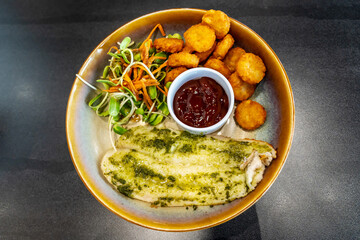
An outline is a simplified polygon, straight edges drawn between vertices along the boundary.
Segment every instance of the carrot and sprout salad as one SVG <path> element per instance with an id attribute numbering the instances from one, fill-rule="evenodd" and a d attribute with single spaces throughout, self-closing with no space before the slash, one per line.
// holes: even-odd
<path id="1" fill-rule="evenodd" d="M 151 38 L 157 28 L 165 38 L 166 35 L 161 25 L 157 24 L 152 30 L 147 38 L 136 46 L 134 42 L 129 37 L 125 37 L 122 41 L 117 43 L 118 46 L 112 46 L 107 53 L 110 57 L 109 64 L 105 66 L 101 78 L 95 81 L 102 84 L 103 88 L 96 87 L 85 81 L 79 74 L 75 76 L 98 93 L 88 104 L 94 110 L 98 116 L 109 118 L 109 132 L 112 145 L 116 150 L 113 138 L 112 131 L 120 135 L 127 131 L 125 125 L 132 119 L 145 121 L 151 125 L 156 125 L 162 122 L 169 114 L 166 98 L 171 82 L 165 84 L 164 80 L 169 69 L 167 62 L 170 53 L 157 50 L 153 46 Z M 178 33 L 173 35 L 168 35 L 167 38 L 182 38 Z"/>

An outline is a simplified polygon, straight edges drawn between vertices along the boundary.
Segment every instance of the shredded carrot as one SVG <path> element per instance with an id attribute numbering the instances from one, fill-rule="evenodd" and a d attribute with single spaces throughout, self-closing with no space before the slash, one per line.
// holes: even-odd
<path id="1" fill-rule="evenodd" d="M 118 86 L 112 86 L 114 87 L 110 87 L 109 90 L 112 90 L 110 89 L 115 90 L 119 90 L 120 87 Z"/>
<path id="2" fill-rule="evenodd" d="M 158 90 L 167 96 L 168 90 L 166 87 L 162 88 L 157 80 L 152 78 L 149 69 L 139 64 L 133 65 L 126 74 L 123 74 L 123 87 L 117 86 L 112 87 L 103 91 L 111 93 L 122 91 L 123 88 L 127 87 L 135 96 L 137 100 L 142 100 L 149 110 L 151 108 L 154 102 L 150 97 L 147 91 L 147 87 L 151 86 L 155 86 Z M 152 46 L 152 37 L 157 29 L 161 32 L 162 36 L 166 37 L 166 35 L 161 24 L 157 24 L 151 31 L 147 37 L 143 42 L 140 47 L 136 49 L 132 49 L 132 51 L 140 52 L 142 61 L 146 66 L 150 67 L 153 62 L 157 59 L 166 60 L 166 58 L 161 56 L 149 56 L 149 51 Z M 165 67 L 167 72 L 169 68 L 166 61 L 151 73 L 156 74 Z M 125 68 L 129 66 L 122 58 L 115 60 L 119 63 L 120 62 L 121 66 Z M 119 78 L 109 76 L 108 80 L 118 85 L 119 81 Z M 120 53 L 119 47 L 113 46 L 108 50 L 111 52 Z"/>
<path id="3" fill-rule="evenodd" d="M 124 59 L 122 58 L 116 60 L 118 61 L 122 64 L 120 65 L 125 65 L 126 64 Z M 124 66 L 125 68 L 127 67 L 125 66 Z"/>
<path id="4" fill-rule="evenodd" d="M 139 98 L 138 92 L 132 82 L 129 82 L 129 86 L 131 91 L 132 91 L 136 98 L 137 101 Z"/>
<path id="5" fill-rule="evenodd" d="M 111 93 L 115 92 L 119 92 L 119 87 L 110 87 L 110 88 L 106 90 L 107 89 L 103 90 L 103 91 Z"/>
<path id="6" fill-rule="evenodd" d="M 140 81 L 133 83 L 135 88 L 136 89 L 138 90 L 142 88 L 143 85 L 147 86 L 145 87 L 152 86 L 156 86 L 160 84 L 161 83 L 156 82 L 158 81 L 154 82 L 144 82 L 140 80 Z"/>
<path id="7" fill-rule="evenodd" d="M 131 80 L 128 74 L 124 74 L 123 77 L 124 80 L 127 81 L 131 81 Z"/>
<path id="8" fill-rule="evenodd" d="M 149 40 L 157 28 L 159 28 L 160 31 L 163 36 L 165 37 L 166 35 L 161 24 L 157 24 L 152 30 L 148 36 L 143 42 L 140 47 L 141 48 L 146 41 Z"/>
<path id="9" fill-rule="evenodd" d="M 112 49 L 115 49 L 119 54 L 120 50 L 115 46 L 112 46 L 109 50 L 110 53 Z"/>
<path id="10" fill-rule="evenodd" d="M 138 74 L 137 78 L 133 78 L 136 79 L 133 81 L 136 81 L 140 79 L 141 79 L 142 76 L 144 71 L 147 72 L 147 68 L 146 70 L 142 65 L 136 65 L 137 68 L 140 68 L 140 70 Z"/>
<path id="11" fill-rule="evenodd" d="M 110 81 L 116 84 L 118 83 L 118 80 L 112 79 L 109 75 L 108 78 L 109 76 L 109 81 Z"/>
<path id="12" fill-rule="evenodd" d="M 146 88 L 147 87 L 143 86 L 143 91 L 141 92 L 143 96 L 143 100 L 148 109 L 150 109 L 151 105 L 149 104 L 148 100 L 149 98 L 151 102 L 151 100 L 147 94 Z"/>
<path id="13" fill-rule="evenodd" d="M 137 79 L 138 74 L 138 70 L 137 69 L 133 71 L 133 78 L 136 79 Z"/>
<path id="14" fill-rule="evenodd" d="M 132 80 L 130 78 L 127 74 L 124 75 L 124 79 L 126 82 L 128 87 L 133 93 L 137 98 L 137 91 L 134 85 L 133 84 Z"/>
<path id="15" fill-rule="evenodd" d="M 143 91 L 144 99 L 146 99 L 150 106 L 153 104 L 153 103 L 147 92 L 146 86 L 145 85 L 143 81 L 142 82 L 142 87 Z"/>
<path id="16" fill-rule="evenodd" d="M 146 72 L 147 72 L 147 68 L 146 70 L 142 65 L 137 65 L 136 67 L 141 69 Z"/>
<path id="17" fill-rule="evenodd" d="M 154 60 L 158 59 L 163 60 L 167 59 L 166 58 L 166 57 L 157 56 L 153 56 L 149 58 L 148 63 L 148 67 L 150 67 L 150 66 Z"/>
<path id="18" fill-rule="evenodd" d="M 167 96 L 167 93 L 163 90 L 157 85 L 156 86 L 159 90 L 160 91 L 165 95 Z"/>
<path id="19" fill-rule="evenodd" d="M 148 109 L 152 108 L 151 107 L 148 102 L 147 102 L 145 98 L 143 100 Z"/>
<path id="20" fill-rule="evenodd" d="M 167 66 L 167 61 L 166 61 L 161 65 L 157 68 L 157 69 L 152 72 L 154 74 L 158 72 L 163 68 L 166 66 Z"/>
<path id="21" fill-rule="evenodd" d="M 138 72 L 138 74 L 136 78 L 135 77 L 134 82 L 140 80 L 142 76 L 143 71 L 141 68 Z"/>
<path id="22" fill-rule="evenodd" d="M 131 79 L 128 74 L 124 74 L 124 80 L 128 82 L 131 82 Z"/>
<path id="23" fill-rule="evenodd" d="M 144 70 L 142 69 L 140 69 L 138 73 L 138 75 L 135 79 L 134 77 L 134 82 L 140 80 L 142 76 Z"/>
<path id="24" fill-rule="evenodd" d="M 148 60 L 149 56 L 149 51 L 152 46 L 152 41 L 153 40 L 149 39 L 145 41 L 144 41 L 143 45 L 139 48 L 140 50 L 141 59 L 144 64 L 147 65 Z"/>
<path id="25" fill-rule="evenodd" d="M 125 74 L 128 75 L 130 78 L 131 74 L 132 76 L 133 68 L 130 68 L 128 72 Z"/>

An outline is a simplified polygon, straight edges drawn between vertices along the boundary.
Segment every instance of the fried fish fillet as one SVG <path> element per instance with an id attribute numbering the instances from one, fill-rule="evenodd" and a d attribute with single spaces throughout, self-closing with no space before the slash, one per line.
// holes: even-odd
<path id="1" fill-rule="evenodd" d="M 133 128 L 119 138 L 117 145 L 120 149 L 110 157 L 104 159 L 101 164 L 102 172 L 107 179 L 118 191 L 126 196 L 161 206 L 213 205 L 226 203 L 245 196 L 256 187 L 261 180 L 265 169 L 276 156 L 276 152 L 271 145 L 265 142 L 253 140 L 236 141 L 229 139 L 217 139 L 212 137 L 195 135 L 182 131 L 141 126 Z"/>

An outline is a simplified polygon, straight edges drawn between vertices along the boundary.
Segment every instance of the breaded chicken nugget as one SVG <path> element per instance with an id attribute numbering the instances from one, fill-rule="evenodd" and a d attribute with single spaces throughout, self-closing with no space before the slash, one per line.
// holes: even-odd
<path id="1" fill-rule="evenodd" d="M 159 38 L 154 40 L 153 46 L 158 50 L 167 52 L 174 53 L 178 52 L 182 50 L 184 45 L 184 41 L 180 39 L 172 38 Z"/>
<path id="2" fill-rule="evenodd" d="M 235 47 L 235 48 L 230 49 L 228 53 L 226 55 L 224 61 L 225 65 L 229 68 L 231 72 L 235 72 L 236 70 L 236 66 L 239 59 L 242 54 L 246 53 L 245 50 L 239 47 Z"/>
<path id="3" fill-rule="evenodd" d="M 227 78 L 229 78 L 231 74 L 230 70 L 227 67 L 222 61 L 214 58 L 210 58 L 204 65 L 204 67 L 207 67 L 215 70 L 219 72 L 225 76 Z"/>
<path id="4" fill-rule="evenodd" d="M 214 50 L 216 46 L 216 42 L 215 40 L 213 47 L 209 50 L 204 52 L 198 53 L 200 52 L 196 52 L 195 55 L 197 55 L 199 57 L 199 61 L 200 63 L 206 60 L 211 54 Z"/>
<path id="5" fill-rule="evenodd" d="M 265 74 L 266 68 L 261 58 L 258 56 L 251 53 L 246 53 L 242 55 L 241 55 L 237 63 L 236 67 L 236 71 L 243 81 L 245 81 L 251 84 L 256 84 L 258 83 L 264 78 Z"/>
<path id="6" fill-rule="evenodd" d="M 192 47 L 185 43 L 185 45 L 183 49 L 182 48 L 182 52 L 191 53 L 195 52 L 194 51 L 192 48 Z"/>
<path id="7" fill-rule="evenodd" d="M 187 70 L 187 68 L 183 67 L 179 67 L 175 68 L 168 72 L 165 78 L 165 83 L 174 81 L 176 77 L 182 73 L 183 72 Z"/>
<path id="8" fill-rule="evenodd" d="M 216 38 L 214 29 L 213 29 L 206 25 L 200 24 L 199 24 L 191 26 L 184 34 L 184 36 L 186 43 L 186 45 L 188 45 L 194 50 L 198 52 L 203 52 L 208 51 L 212 47 L 214 43 Z"/>
<path id="9" fill-rule="evenodd" d="M 172 67 L 176 67 L 183 66 L 189 68 L 193 68 L 198 66 L 199 62 L 199 58 L 194 54 L 187 53 L 183 52 L 178 52 L 180 53 L 175 53 L 170 55 L 168 59 L 168 65 Z"/>
<path id="10" fill-rule="evenodd" d="M 248 130 L 252 130 L 256 129 L 261 126 L 265 122 L 266 118 L 266 112 L 262 105 L 254 101 L 250 100 L 245 100 L 238 105 L 235 112 L 235 118 L 239 125 L 244 129 Z"/>
<path id="11" fill-rule="evenodd" d="M 218 42 L 214 51 L 213 56 L 218 59 L 222 60 L 228 52 L 232 47 L 234 43 L 234 38 L 229 34 L 228 34 L 219 42 Z"/>
<path id="12" fill-rule="evenodd" d="M 236 100 L 242 101 L 247 99 L 251 97 L 255 91 L 256 85 L 253 85 L 243 81 L 238 75 L 236 72 L 230 75 L 229 79 L 228 79 L 232 87 L 234 92 L 234 96 Z"/>
<path id="13" fill-rule="evenodd" d="M 216 37 L 217 39 L 221 39 L 229 32 L 230 26 L 230 20 L 228 16 L 223 12 L 218 10 L 213 10 L 211 9 L 204 14 L 202 18 L 202 23 L 203 23 L 208 25 L 215 30 Z"/>

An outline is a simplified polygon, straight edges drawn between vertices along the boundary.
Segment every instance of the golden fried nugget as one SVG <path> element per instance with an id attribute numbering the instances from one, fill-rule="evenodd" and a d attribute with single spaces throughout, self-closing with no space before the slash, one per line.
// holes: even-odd
<path id="1" fill-rule="evenodd" d="M 195 52 L 194 51 L 192 48 L 192 47 L 185 43 L 185 45 L 183 49 L 182 48 L 182 52 L 191 53 Z"/>
<path id="2" fill-rule="evenodd" d="M 239 125 L 244 129 L 248 130 L 252 130 L 256 129 L 261 126 L 265 122 L 266 118 L 266 112 L 262 105 L 254 101 L 250 100 L 246 100 L 242 102 L 236 107 L 235 116 L 235 118 Z"/>
<path id="3" fill-rule="evenodd" d="M 193 68 L 198 66 L 199 62 L 199 58 L 194 54 L 192 54 L 184 52 L 178 52 L 180 53 L 175 53 L 170 55 L 168 59 L 168 65 L 172 67 L 176 67 L 183 66 L 189 68 Z"/>
<path id="4" fill-rule="evenodd" d="M 234 43 L 234 38 L 229 34 L 228 34 L 219 42 L 218 42 L 214 51 L 213 56 L 218 59 L 222 60 L 228 52 L 232 47 Z"/>
<path id="5" fill-rule="evenodd" d="M 180 39 L 172 38 L 158 38 L 157 40 L 156 38 L 153 44 L 156 49 L 167 52 L 174 53 L 178 52 L 182 50 L 184 45 L 184 41 Z"/>
<path id="6" fill-rule="evenodd" d="M 245 50 L 239 47 L 235 47 L 235 48 L 230 49 L 228 53 L 226 55 L 224 61 L 225 65 L 229 68 L 231 72 L 235 72 L 236 70 L 236 66 L 239 59 L 242 54 L 246 53 Z"/>
<path id="7" fill-rule="evenodd" d="M 210 50 L 213 45 L 216 39 L 215 32 L 213 29 L 206 25 L 201 24 L 197 24 L 190 27 L 184 34 L 185 41 L 187 45 L 193 49 L 195 51 L 200 52 L 204 52 Z"/>
<path id="8" fill-rule="evenodd" d="M 258 83 L 264 78 L 265 74 L 266 68 L 261 58 L 258 56 L 251 53 L 246 53 L 242 55 L 241 55 L 237 63 L 236 67 L 236 71 L 243 81 L 245 81 L 251 84 L 256 84 Z"/>
<path id="9" fill-rule="evenodd" d="M 216 42 L 215 40 L 213 47 L 209 50 L 204 52 L 198 53 L 200 52 L 196 52 L 195 55 L 197 55 L 199 57 L 199 61 L 200 63 L 206 60 L 211 54 L 214 50 L 216 46 Z"/>
<path id="10" fill-rule="evenodd" d="M 250 84 L 246 82 L 245 82 L 240 78 L 236 72 L 234 72 L 228 79 L 232 87 L 234 92 L 234 96 L 236 100 L 242 101 L 247 99 L 251 97 L 255 91 L 256 85 Z"/>
<path id="11" fill-rule="evenodd" d="M 227 78 L 229 78 L 231 74 L 231 72 L 228 68 L 221 60 L 213 58 L 210 58 L 204 65 L 204 67 L 210 68 L 215 70 L 219 72 L 225 76 Z"/>
<path id="12" fill-rule="evenodd" d="M 168 72 L 165 78 L 165 83 L 174 81 L 176 77 L 182 73 L 183 72 L 187 70 L 187 68 L 183 67 L 179 67 L 175 68 Z"/>
<path id="13" fill-rule="evenodd" d="M 204 14 L 202 18 L 202 23 L 206 24 L 215 30 L 216 37 L 217 39 L 221 39 L 229 32 L 230 26 L 230 20 L 228 16 L 223 12 L 218 10 L 213 10 L 211 9 Z"/>

